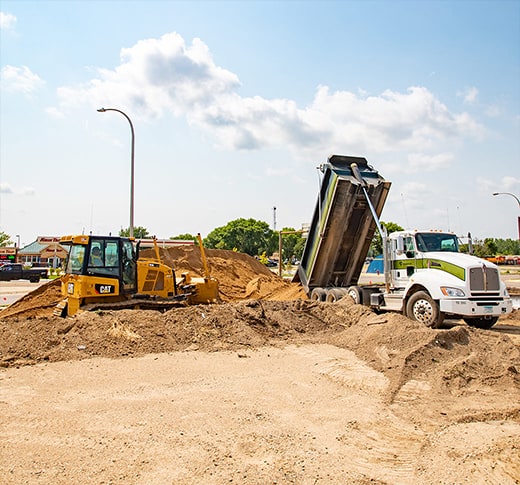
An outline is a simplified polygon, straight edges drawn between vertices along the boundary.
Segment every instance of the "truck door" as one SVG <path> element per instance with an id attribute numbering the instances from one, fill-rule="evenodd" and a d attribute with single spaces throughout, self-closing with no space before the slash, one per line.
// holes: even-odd
<path id="1" fill-rule="evenodd" d="M 416 260 L 416 250 L 413 236 L 402 236 L 402 250 L 397 250 L 397 239 L 392 239 L 391 262 L 391 271 L 392 283 L 395 288 L 404 288 L 407 284 L 410 278 L 415 272 L 417 267 Z"/>

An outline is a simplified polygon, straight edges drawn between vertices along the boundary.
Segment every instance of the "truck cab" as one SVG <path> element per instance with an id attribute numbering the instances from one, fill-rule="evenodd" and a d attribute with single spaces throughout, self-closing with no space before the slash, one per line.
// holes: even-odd
<path id="1" fill-rule="evenodd" d="M 463 318 L 467 324 L 481 328 L 490 328 L 497 321 L 499 316 L 512 311 L 512 302 L 505 285 L 500 279 L 498 267 L 489 261 L 459 252 L 457 235 L 449 232 L 435 231 L 404 231 L 391 234 L 388 239 L 390 259 L 390 274 L 391 290 L 388 296 L 383 296 L 382 304 L 375 305 L 380 309 L 386 309 L 393 299 L 394 306 L 400 302 L 399 310 L 417 320 L 427 323 L 435 316 L 433 326 L 439 325 L 444 317 L 452 317 Z"/>
<path id="2" fill-rule="evenodd" d="M 433 256 L 433 253 L 445 253 L 447 252 L 458 253 L 459 249 L 458 240 L 456 234 L 437 231 L 402 231 L 400 232 L 392 233 L 389 237 L 391 265 L 391 279 L 393 288 L 404 288 L 409 283 L 410 277 L 420 269 L 423 269 L 428 263 L 429 257 Z"/>

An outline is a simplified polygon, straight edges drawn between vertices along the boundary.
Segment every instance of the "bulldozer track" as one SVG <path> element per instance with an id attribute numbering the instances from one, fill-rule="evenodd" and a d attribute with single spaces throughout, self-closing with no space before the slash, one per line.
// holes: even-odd
<path id="1" fill-rule="evenodd" d="M 181 298 L 173 300 L 154 300 L 143 298 L 136 298 L 130 300 L 118 302 L 93 303 L 82 306 L 80 310 L 89 311 L 116 310 L 129 309 L 138 309 L 147 310 L 166 311 L 178 307 L 182 307 L 187 306 L 186 298 Z"/>

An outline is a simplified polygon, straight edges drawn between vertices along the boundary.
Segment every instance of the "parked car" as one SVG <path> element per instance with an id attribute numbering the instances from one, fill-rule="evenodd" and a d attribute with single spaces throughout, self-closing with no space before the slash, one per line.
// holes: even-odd
<path id="1" fill-rule="evenodd" d="M 41 278 L 47 278 L 47 268 L 37 268 L 25 269 L 22 264 L 18 263 L 11 263 L 0 266 L 0 281 L 23 280 L 28 280 L 31 282 L 35 283 L 39 282 Z"/>

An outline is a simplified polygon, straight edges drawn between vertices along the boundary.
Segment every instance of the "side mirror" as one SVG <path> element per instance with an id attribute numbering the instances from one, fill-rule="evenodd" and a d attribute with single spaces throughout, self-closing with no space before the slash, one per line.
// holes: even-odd
<path id="1" fill-rule="evenodd" d="M 402 236 L 398 236 L 397 240 L 396 241 L 396 251 L 398 255 L 399 255 L 403 254 L 404 250 L 404 239 Z"/>

